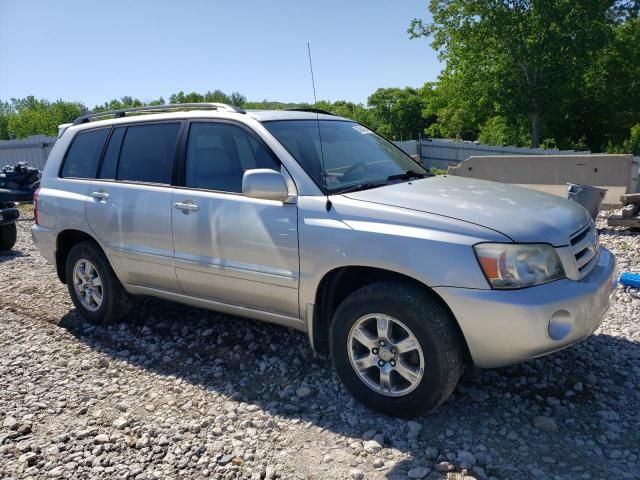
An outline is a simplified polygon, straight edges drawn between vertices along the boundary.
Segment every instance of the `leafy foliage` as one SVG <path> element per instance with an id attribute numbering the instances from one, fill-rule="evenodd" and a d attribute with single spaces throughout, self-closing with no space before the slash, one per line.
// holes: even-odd
<path id="1" fill-rule="evenodd" d="M 352 119 L 361 123 L 374 130 L 379 130 L 391 137 L 416 138 L 428 123 L 421 117 L 423 108 L 422 97 L 416 89 L 379 89 L 370 99 L 371 107 L 362 104 L 341 100 L 333 102 L 319 100 L 317 107 L 307 103 L 287 103 L 264 100 L 260 102 L 247 101 L 246 97 L 237 91 L 228 95 L 220 90 L 209 91 L 205 93 L 179 91 L 169 96 L 169 104 L 184 103 L 219 102 L 241 106 L 246 109 L 277 109 L 316 108 L 328 111 L 336 115 Z M 0 139 L 19 138 L 39 133 L 55 135 L 59 124 L 73 121 L 77 116 L 87 113 L 88 109 L 83 104 L 58 101 L 54 103 L 29 97 L 25 99 L 13 99 L 9 102 L 0 102 Z M 93 113 L 167 103 L 163 97 L 148 102 L 137 98 L 126 96 L 119 99 L 113 99 L 90 109 Z M 384 109 L 380 101 L 381 97 L 385 98 Z M 386 112 L 382 118 L 381 112 Z"/>
<path id="2" fill-rule="evenodd" d="M 0 110 L 0 134 L 5 138 L 21 138 L 36 134 L 57 135 L 58 125 L 69 122 L 81 115 L 86 113 L 86 108 L 81 103 L 61 101 L 51 102 L 44 100 L 39 100 L 32 96 L 22 99 L 12 99 L 9 103 L 3 101 Z"/>
<path id="3" fill-rule="evenodd" d="M 368 103 L 371 107 L 373 116 L 378 120 L 377 124 L 379 133 L 394 140 L 417 138 L 418 136 L 428 125 L 422 114 L 424 107 L 424 101 L 419 91 L 413 88 L 408 87 L 403 89 L 397 88 L 381 88 L 375 91 L 368 99 Z"/>
<path id="4" fill-rule="evenodd" d="M 428 7 L 433 19 L 430 24 L 416 18 L 409 26 L 411 37 L 428 37 L 446 65 L 436 85 L 428 84 L 421 90 L 426 102 L 425 115 L 437 115 L 427 133 L 448 137 L 533 146 L 554 143 L 561 147 L 587 147 L 600 152 L 609 142 L 620 145 L 631 126 L 640 121 L 640 68 L 640 27 L 638 23 L 638 5 L 636 1 L 588 0 L 430 0 Z"/>

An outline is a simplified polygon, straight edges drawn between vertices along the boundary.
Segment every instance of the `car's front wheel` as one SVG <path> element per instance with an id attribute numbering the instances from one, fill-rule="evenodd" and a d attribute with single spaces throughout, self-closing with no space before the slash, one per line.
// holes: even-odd
<path id="1" fill-rule="evenodd" d="M 400 282 L 381 282 L 361 288 L 349 296 L 338 308 L 334 316 L 331 329 L 331 352 L 337 372 L 346 386 L 358 400 L 373 409 L 393 416 L 410 417 L 431 411 L 447 399 L 456 385 L 464 367 L 463 343 L 454 319 L 438 300 L 422 289 L 412 284 Z"/>
<path id="2" fill-rule="evenodd" d="M 68 254 L 66 264 L 66 279 L 69 292 L 75 306 L 84 317 L 93 323 L 102 324 L 117 322 L 127 315 L 132 305 L 131 295 L 126 292 L 113 271 L 105 255 L 99 247 L 93 242 L 82 242 L 75 245 Z"/>

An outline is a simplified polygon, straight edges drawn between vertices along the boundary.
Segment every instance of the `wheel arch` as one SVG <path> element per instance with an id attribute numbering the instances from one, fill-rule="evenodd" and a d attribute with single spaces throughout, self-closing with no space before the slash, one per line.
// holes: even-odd
<path id="1" fill-rule="evenodd" d="M 413 285 L 419 288 L 440 304 L 448 311 L 461 338 L 466 361 L 471 361 L 471 355 L 463 333 L 455 316 L 445 301 L 431 288 L 416 278 L 397 272 L 381 268 L 365 266 L 341 266 L 333 269 L 326 273 L 321 280 L 316 291 L 313 316 L 309 330 L 309 334 L 312 340 L 313 348 L 319 353 L 328 355 L 329 349 L 328 333 L 335 311 L 342 301 L 346 299 L 350 294 L 363 287 L 370 284 L 385 281 L 394 281 Z"/>
<path id="2" fill-rule="evenodd" d="M 58 277 L 62 283 L 67 283 L 66 266 L 66 261 L 69 253 L 72 248 L 79 243 L 87 241 L 93 243 L 106 255 L 103 248 L 93 236 L 84 231 L 75 229 L 68 229 L 59 232 L 56 238 L 56 250 L 55 255 L 56 265 L 56 269 Z"/>

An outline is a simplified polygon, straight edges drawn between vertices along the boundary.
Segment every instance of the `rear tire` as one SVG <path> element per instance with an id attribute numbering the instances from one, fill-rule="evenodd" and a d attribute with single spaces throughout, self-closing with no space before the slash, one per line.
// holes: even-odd
<path id="1" fill-rule="evenodd" d="M 95 243 L 87 241 L 76 244 L 69 252 L 66 262 L 66 281 L 69 293 L 75 306 L 85 319 L 96 324 L 106 324 L 115 323 L 123 319 L 130 312 L 133 302 L 132 296 L 125 290 L 113 271 L 104 253 Z"/>
<path id="2" fill-rule="evenodd" d="M 2 252 L 11 250 L 15 244 L 17 240 L 17 228 L 15 223 L 9 223 L 11 224 L 1 225 L 0 228 L 0 250 Z"/>
<path id="3" fill-rule="evenodd" d="M 379 282 L 359 289 L 344 300 L 335 313 L 330 332 L 330 350 L 337 373 L 349 391 L 361 402 L 370 408 L 389 415 L 400 417 L 412 417 L 432 411 L 448 398 L 454 389 L 464 368 L 463 340 L 454 319 L 441 302 L 423 289 L 409 283 L 397 282 Z"/>

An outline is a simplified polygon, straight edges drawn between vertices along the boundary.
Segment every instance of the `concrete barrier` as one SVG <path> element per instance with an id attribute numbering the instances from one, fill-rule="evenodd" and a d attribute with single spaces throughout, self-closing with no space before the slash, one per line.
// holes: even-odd
<path id="1" fill-rule="evenodd" d="M 449 174 L 514 184 L 565 197 L 567 196 L 567 183 L 587 184 L 608 189 L 603 204 L 608 205 L 620 204 L 619 197 L 628 191 L 631 180 L 631 168 L 633 157 L 629 155 L 592 155 L 514 156 L 493 156 L 471 157 L 456 166 L 449 166 Z"/>

